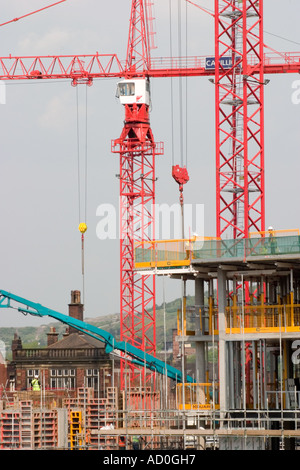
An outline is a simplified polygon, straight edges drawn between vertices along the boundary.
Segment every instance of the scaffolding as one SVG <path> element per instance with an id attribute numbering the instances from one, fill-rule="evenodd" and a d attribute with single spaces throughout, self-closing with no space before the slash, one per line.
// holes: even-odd
<path id="1" fill-rule="evenodd" d="M 141 448 L 146 450 L 179 449 L 297 449 L 300 436 L 300 247 L 299 234 L 262 234 L 259 238 L 256 233 L 248 239 L 234 240 L 204 240 L 199 252 L 188 260 L 192 269 L 187 273 L 185 265 L 169 267 L 169 257 L 159 273 L 164 275 L 167 268 L 170 277 L 194 283 L 195 305 L 187 307 L 186 298 L 182 296 L 182 307 L 179 311 L 177 336 L 184 379 L 189 372 L 185 352 L 187 343 L 193 343 L 195 352 L 195 366 L 192 383 L 180 383 L 158 374 L 148 387 L 128 385 L 120 390 L 118 380 L 114 381 L 114 387 L 105 387 L 101 392 L 88 387 L 78 388 L 75 396 L 57 400 L 45 391 L 31 398 L 29 392 L 17 392 L 4 395 L 0 409 L 0 448 L 64 448 L 96 450 L 128 450 L 132 448 L 133 436 L 142 436 Z M 59 411 L 67 415 L 67 425 L 60 426 Z"/>
<path id="2" fill-rule="evenodd" d="M 186 383 L 186 405 L 190 400 L 195 406 L 183 407 L 180 389 L 183 385 L 179 385 L 177 393 L 179 406 L 174 409 L 138 409 L 111 408 L 105 403 L 92 397 L 90 389 L 78 391 L 77 403 L 68 403 L 66 408 L 51 410 L 33 408 L 30 402 L 20 402 L 13 408 L 3 409 L 0 415 L 0 449 L 38 449 L 42 450 L 59 449 L 82 450 L 131 450 L 133 436 L 137 435 L 141 436 L 141 450 L 186 450 L 237 449 L 258 450 L 279 448 L 284 449 L 297 448 L 300 435 L 300 425 L 299 392 L 293 391 L 282 392 L 286 402 L 274 401 L 268 400 L 266 409 L 230 409 L 222 411 L 210 401 L 209 406 L 203 406 L 205 384 L 198 384 L 202 391 L 198 397 L 201 403 L 197 403 L 197 386 L 192 390 L 191 385 Z M 62 429 L 59 425 L 59 413 L 62 409 L 68 417 L 67 424 Z M 132 394 L 148 394 L 147 390 L 136 390 Z M 82 392 L 86 392 L 87 402 L 82 401 Z M 64 438 L 60 435 L 63 430 Z M 58 444 L 65 441 L 64 445 Z"/>
<path id="3" fill-rule="evenodd" d="M 206 414 L 202 421 L 204 429 L 195 433 L 205 436 L 207 432 L 217 438 L 219 447 L 225 449 L 293 448 L 297 447 L 299 434 L 300 378 L 300 243 L 299 230 L 269 230 L 265 232 L 250 233 L 249 238 L 227 240 L 209 239 L 194 242 L 192 253 L 182 266 L 170 264 L 171 240 L 153 245 L 152 265 L 146 266 L 147 251 L 138 246 L 136 256 L 136 267 L 141 274 L 145 272 L 193 282 L 195 289 L 195 306 L 187 308 L 185 295 L 181 298 L 182 308 L 178 310 L 177 327 L 177 340 L 181 345 L 181 351 L 185 351 L 185 343 L 193 343 L 196 351 L 195 384 L 177 385 L 177 409 L 185 413 L 193 412 Z M 208 428 L 208 413 L 213 413 L 214 430 Z M 178 241 L 174 240 L 174 247 L 178 246 Z M 185 259 L 183 250 L 180 259 Z"/>

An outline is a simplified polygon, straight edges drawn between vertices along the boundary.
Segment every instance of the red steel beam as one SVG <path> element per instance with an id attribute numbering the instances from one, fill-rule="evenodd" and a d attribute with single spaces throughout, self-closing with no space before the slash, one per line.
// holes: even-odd
<path id="1" fill-rule="evenodd" d="M 0 80 L 7 80 L 18 79 L 22 80 L 33 79 L 80 79 L 115 78 L 144 76 L 153 77 L 207 76 L 215 76 L 215 70 L 206 70 L 205 65 L 206 56 L 199 56 L 176 58 L 151 58 L 147 71 L 142 70 L 125 70 L 125 61 L 120 61 L 116 54 L 102 54 L 96 53 L 88 55 L 38 56 L 9 56 L 0 58 Z M 300 53 L 281 53 L 279 54 L 264 54 L 263 70 L 265 74 L 290 73 L 300 73 Z M 259 71 L 255 62 L 255 57 L 250 56 L 245 74 L 257 74 Z"/>
<path id="2" fill-rule="evenodd" d="M 227 234 L 231 238 L 248 237 L 249 231 L 263 231 L 265 222 L 264 181 L 264 73 L 262 1 L 257 0 L 248 0 L 243 2 L 224 0 L 215 0 L 215 62 L 221 65 L 215 70 L 216 110 L 216 172 L 217 236 L 221 237 Z M 254 29 L 258 29 L 258 34 L 253 34 Z M 232 58 L 231 63 L 228 58 Z"/>

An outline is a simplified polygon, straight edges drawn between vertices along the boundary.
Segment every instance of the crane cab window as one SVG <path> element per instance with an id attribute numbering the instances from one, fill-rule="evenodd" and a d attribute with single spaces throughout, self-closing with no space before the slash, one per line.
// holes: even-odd
<path id="1" fill-rule="evenodd" d="M 118 86 L 118 96 L 134 96 L 135 94 L 135 83 L 133 82 L 129 82 L 125 83 L 119 83 Z"/>

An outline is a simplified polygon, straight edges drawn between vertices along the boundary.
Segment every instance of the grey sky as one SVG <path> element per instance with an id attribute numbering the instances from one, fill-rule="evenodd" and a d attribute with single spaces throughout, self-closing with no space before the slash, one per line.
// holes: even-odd
<path id="1" fill-rule="evenodd" d="M 76 91 L 79 97 L 81 124 L 80 130 L 81 142 L 84 141 L 85 86 L 71 87 L 70 82 L 63 81 L 13 81 L 6 84 L 6 105 L 0 105 L 1 127 L 1 158 L 0 211 L 1 216 L 0 273 L 0 288 L 66 313 L 71 290 L 82 288 L 80 258 L 80 236 L 78 228 L 77 145 L 76 114 Z M 120 137 L 124 118 L 123 110 L 115 97 L 116 80 L 96 80 L 88 90 L 88 231 L 86 235 L 86 262 L 85 317 L 92 317 L 119 311 L 119 244 L 117 240 L 100 241 L 95 234 L 99 219 L 96 215 L 97 206 L 104 203 L 118 206 L 119 182 L 115 176 L 119 171 L 118 156 L 111 154 L 111 140 Z M 69 0 L 63 4 L 0 28 L 0 56 L 71 54 L 116 53 L 120 59 L 125 60 L 131 0 L 112 0 L 105 2 L 94 0 Z M 266 190 L 266 223 L 278 228 L 299 228 L 298 197 L 300 161 L 298 156 L 300 144 L 300 106 L 292 103 L 292 83 L 299 78 L 293 75 L 267 77 L 272 80 L 265 90 Z M 188 78 L 188 167 L 191 181 L 184 188 L 185 203 L 205 204 L 205 235 L 215 236 L 215 168 L 214 87 L 206 78 Z M 151 124 L 156 140 L 165 142 L 165 155 L 157 158 L 157 203 L 172 204 L 178 202 L 178 188 L 171 176 L 171 113 L 170 80 L 153 78 Z M 264 15 L 265 43 L 279 51 L 300 51 L 299 27 L 300 3 L 296 0 L 280 0 L 264 0 Z M 188 4 L 188 55 L 214 55 L 214 19 Z M 157 49 L 152 52 L 153 56 L 166 57 L 170 55 L 169 38 L 169 0 L 155 0 L 154 5 Z M 1 2 L 1 23 L 17 17 L 51 3 L 41 0 L 10 0 Z M 2 310 L 0 326 L 25 326 L 42 324 L 44 320 L 28 318 L 13 310 Z M 178 295 L 178 284 L 174 281 L 166 281 L 167 301 Z M 162 302 L 162 280 L 158 279 L 157 304 Z M 200 0 L 201 5 L 213 9 L 213 0 Z M 174 97 L 175 125 L 178 125 L 178 103 Z M 175 140 L 175 163 L 180 163 L 178 152 L 179 142 Z M 299 45 L 275 37 L 267 32 L 291 39 Z M 178 22 L 174 15 L 172 24 L 175 35 Z M 177 42 L 174 38 L 172 54 L 176 55 Z M 173 0 L 174 12 L 177 8 L 177 1 Z"/>

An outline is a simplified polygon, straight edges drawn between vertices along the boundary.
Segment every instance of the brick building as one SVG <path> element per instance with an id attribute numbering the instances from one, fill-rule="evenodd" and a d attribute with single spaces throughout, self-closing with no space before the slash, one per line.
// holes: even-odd
<path id="1" fill-rule="evenodd" d="M 58 340 L 58 334 L 53 327 L 47 335 L 47 348 L 23 349 L 21 338 L 16 335 L 12 342 L 12 360 L 9 364 L 8 369 L 9 380 L 12 388 L 18 391 L 30 389 L 33 376 L 38 374 L 42 387 L 49 390 L 74 390 L 80 387 L 92 387 L 101 396 L 105 396 L 105 389 L 113 384 L 112 376 L 113 372 L 112 358 L 105 352 L 105 344 L 93 338 L 70 327 L 66 331 L 62 339 Z M 83 321 L 83 304 L 81 304 L 79 291 L 72 291 L 69 307 L 69 316 Z"/>
<path id="2" fill-rule="evenodd" d="M 7 377 L 7 365 L 5 360 L 1 351 L 0 352 L 0 387 L 6 385 Z"/>

